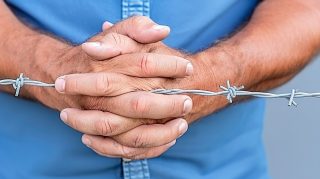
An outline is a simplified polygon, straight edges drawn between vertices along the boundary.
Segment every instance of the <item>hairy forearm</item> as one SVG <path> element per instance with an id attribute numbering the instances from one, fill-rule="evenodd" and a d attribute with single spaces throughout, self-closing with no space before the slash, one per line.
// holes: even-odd
<path id="1" fill-rule="evenodd" d="M 268 90 L 278 86 L 289 80 L 307 64 L 319 49 L 320 45 L 320 2 L 316 0 L 308 0 L 304 1 L 294 0 L 266 0 L 257 8 L 251 20 L 245 28 L 226 42 L 226 47 L 230 47 L 230 54 L 235 54 L 234 58 L 239 62 L 241 77 L 239 82 L 254 90 Z"/>
<path id="2" fill-rule="evenodd" d="M 233 85 L 237 86 L 244 85 L 247 90 L 269 90 L 278 86 L 288 81 L 304 67 L 312 58 L 316 54 L 320 47 L 320 2 L 317 0 L 264 0 L 255 11 L 253 16 L 246 26 L 233 36 L 206 50 L 195 55 L 203 64 L 194 71 L 200 73 L 204 70 L 203 75 L 197 75 L 202 78 L 188 79 L 193 81 L 193 88 L 204 89 L 214 91 L 219 91 L 218 86 L 225 85 L 226 80 L 230 80 Z M 227 100 L 223 97 L 207 98 L 197 96 L 193 96 L 194 104 L 193 112 L 189 117 L 191 121 L 207 115 L 224 107 L 228 104 Z M 184 84 L 191 84 L 190 81 Z M 240 100 L 244 98 L 236 98 Z"/>
<path id="3" fill-rule="evenodd" d="M 47 76 L 43 74 L 48 70 L 48 63 L 50 58 L 53 59 L 59 50 L 65 48 L 66 44 L 59 41 L 49 36 L 41 34 L 41 33 L 31 29 L 19 21 L 3 1 L 0 1 L 0 40 L 0 79 L 5 78 L 9 78 L 14 79 L 18 76 L 20 72 L 31 78 L 50 82 L 54 79 L 51 79 Z M 32 98 L 35 98 L 33 94 L 39 94 L 38 89 L 27 86 L 25 86 L 21 92 L 21 96 Z M 13 92 L 13 88 L 9 86 L 6 87 L 0 86 L 0 90 L 12 93 Z"/>
<path id="4" fill-rule="evenodd" d="M 16 61 L 20 61 L 17 54 L 21 54 L 21 56 L 25 58 L 29 58 L 29 56 L 24 52 L 28 51 L 31 46 L 25 45 L 32 39 L 28 38 L 22 38 L 25 39 L 25 43 L 22 43 L 21 38 L 22 37 L 30 36 L 34 34 L 33 32 L 24 26 L 17 20 L 9 9 L 2 0 L 0 3 L 0 37 L 1 41 L 0 46 L 0 62 L 1 66 L 0 71 L 0 77 L 10 77 L 17 76 L 18 72 L 17 71 L 19 67 L 19 63 Z"/>

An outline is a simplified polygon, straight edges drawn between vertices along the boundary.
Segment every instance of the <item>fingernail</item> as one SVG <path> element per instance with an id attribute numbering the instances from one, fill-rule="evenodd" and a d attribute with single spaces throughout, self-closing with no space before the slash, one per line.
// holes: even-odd
<path id="1" fill-rule="evenodd" d="M 161 25 L 156 24 L 155 26 L 154 24 L 152 28 L 155 30 L 160 31 L 170 31 L 170 27 L 169 26 Z"/>
<path id="2" fill-rule="evenodd" d="M 191 111 L 192 107 L 192 100 L 191 99 L 187 99 L 186 101 L 185 99 L 183 111 L 183 115 L 185 115 Z"/>
<path id="3" fill-rule="evenodd" d="M 186 69 L 186 74 L 190 76 L 191 75 L 193 74 L 193 65 L 190 63 L 188 63 Z"/>
<path id="4" fill-rule="evenodd" d="M 180 137 L 187 131 L 188 127 L 188 126 L 185 120 L 179 124 L 179 128 L 178 129 L 180 134 L 179 138 Z"/>
<path id="5" fill-rule="evenodd" d="M 67 112 L 63 111 L 61 111 L 60 116 L 61 120 L 65 123 L 67 123 Z"/>
<path id="6" fill-rule="evenodd" d="M 95 48 L 101 47 L 101 43 L 99 42 L 86 42 L 82 44 L 84 47 Z"/>
<path id="7" fill-rule="evenodd" d="M 114 25 L 110 22 L 109 21 L 105 21 L 102 26 L 102 29 L 105 30 Z"/>
<path id="8" fill-rule="evenodd" d="M 85 145 L 90 146 L 91 144 L 91 143 L 90 139 L 86 136 L 85 135 L 82 137 L 82 141 Z"/>
<path id="9" fill-rule="evenodd" d="M 64 80 L 65 76 L 60 76 L 62 77 L 57 78 L 55 82 L 55 88 L 58 92 L 63 93 L 64 93 L 65 89 L 65 78 Z"/>
<path id="10" fill-rule="evenodd" d="M 170 147 L 176 144 L 176 140 L 173 141 L 168 144 L 169 148 Z"/>

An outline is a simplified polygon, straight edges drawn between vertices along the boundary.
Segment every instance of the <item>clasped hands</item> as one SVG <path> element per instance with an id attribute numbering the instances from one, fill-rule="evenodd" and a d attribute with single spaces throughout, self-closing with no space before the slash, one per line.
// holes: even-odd
<path id="1" fill-rule="evenodd" d="M 192 82 L 202 73 L 195 74 L 195 68 L 200 68 L 204 71 L 206 64 L 200 62 L 195 55 L 187 55 L 166 46 L 160 41 L 168 36 L 170 29 L 166 26 L 162 26 L 155 23 L 147 17 L 135 16 L 113 25 L 107 22 L 103 26 L 103 32 L 93 37 L 87 42 L 78 47 L 66 49 L 64 55 L 60 55 L 54 66 L 62 66 L 67 62 L 72 65 L 72 70 L 62 72 L 55 82 L 55 88 L 63 97 L 66 104 L 55 108 L 61 109 L 60 117 L 69 126 L 83 133 L 82 142 L 97 153 L 104 156 L 132 159 L 139 159 L 157 157 L 174 145 L 177 139 L 187 131 L 188 127 L 187 117 L 192 111 L 193 104 L 192 98 L 186 95 L 164 95 L 149 93 L 150 90 L 162 88 L 181 88 L 194 87 Z"/>

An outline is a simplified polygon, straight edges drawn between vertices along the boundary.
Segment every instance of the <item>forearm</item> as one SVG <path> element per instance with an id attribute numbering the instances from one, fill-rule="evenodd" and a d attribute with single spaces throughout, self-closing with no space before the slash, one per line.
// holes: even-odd
<path id="1" fill-rule="evenodd" d="M 34 41 L 30 38 L 25 38 L 34 35 L 34 32 L 30 30 L 23 25 L 17 20 L 9 9 L 3 1 L 0 1 L 0 37 L 1 41 L 0 46 L 0 62 L 1 66 L 0 71 L 0 77 L 16 77 L 19 72 L 18 71 L 19 65 L 16 61 L 20 61 L 19 56 L 24 58 L 29 58 L 29 54 L 31 55 L 32 53 L 25 53 L 25 51 L 29 51 L 29 48 L 31 48 L 31 45 L 25 45 L 29 43 L 28 41 Z M 22 36 L 25 41 L 26 42 L 22 43 Z M 18 56 L 17 54 L 22 54 Z"/>
<path id="2" fill-rule="evenodd" d="M 19 74 L 19 73 L 23 73 L 27 76 L 34 79 L 47 81 L 51 82 L 54 81 L 41 73 L 45 72 L 47 71 L 46 63 L 49 61 L 48 58 L 54 58 L 54 53 L 60 49 L 65 48 L 66 44 L 48 36 L 42 34 L 29 28 L 19 21 L 3 1 L 0 1 L 0 40 L 0 79 L 7 78 L 15 79 Z M 35 98 L 32 94 L 37 92 L 33 91 L 37 89 L 27 86 L 25 86 L 22 91 L 21 95 L 26 97 Z M 12 93 L 13 91 L 12 87 L 8 86 L 6 87 L 0 86 L 0 90 Z"/>
<path id="3" fill-rule="evenodd" d="M 196 59 L 202 63 L 194 70 L 202 75 L 195 74 L 196 77 L 187 80 L 186 87 L 189 88 L 188 84 L 193 84 L 192 88 L 203 89 L 214 91 L 219 91 L 219 85 L 225 85 L 226 81 L 230 80 L 233 85 L 237 86 L 244 85 L 247 90 L 261 90 L 263 91 L 272 89 L 284 83 L 290 79 L 302 69 L 311 59 L 314 54 L 319 50 L 320 44 L 320 4 L 318 0 L 309 0 L 305 1 L 291 0 L 264 0 L 256 10 L 253 16 L 247 25 L 240 31 L 233 36 L 215 46 L 196 55 Z M 197 96 L 193 96 L 194 106 L 193 112 L 189 117 L 189 122 L 209 114 L 228 105 L 227 101 L 224 97 L 206 98 Z M 240 100 L 244 98 L 238 98 L 234 100 Z"/>
<path id="4" fill-rule="evenodd" d="M 239 83 L 243 84 L 252 90 L 268 90 L 278 86 L 289 80 L 307 64 L 319 49 L 320 45 L 320 2 L 316 0 L 298 1 L 300 0 L 266 0 L 257 8 L 251 20 L 245 28 L 223 44 L 227 46 L 224 49 L 230 48 L 230 51 L 227 50 L 239 64 L 240 70 L 241 78 L 237 79 Z"/>

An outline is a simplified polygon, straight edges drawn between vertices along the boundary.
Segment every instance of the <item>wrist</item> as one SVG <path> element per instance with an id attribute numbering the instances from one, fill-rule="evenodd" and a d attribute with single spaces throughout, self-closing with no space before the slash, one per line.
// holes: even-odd
<path id="1" fill-rule="evenodd" d="M 34 75 L 33 79 L 36 79 L 50 83 L 54 82 L 55 80 L 59 75 L 60 69 L 62 68 L 58 65 L 59 63 L 64 57 L 73 47 L 56 39 L 46 35 L 41 34 L 36 42 L 35 41 L 34 48 L 34 52 L 32 58 L 26 63 L 30 64 L 28 66 L 28 74 L 33 75 Z M 36 73 L 33 72 L 36 71 Z"/>
<path id="2" fill-rule="evenodd" d="M 227 80 L 230 80 L 231 85 L 236 86 L 243 86 L 247 89 L 251 89 L 250 88 L 263 80 L 263 77 L 261 72 L 263 69 L 262 65 L 259 65 L 259 59 L 257 59 L 255 55 L 253 55 L 251 51 L 239 42 L 239 39 L 233 40 L 235 39 L 230 39 L 227 41 L 222 42 L 214 47 L 201 53 L 207 54 L 203 56 L 205 56 L 210 62 L 209 66 L 214 70 L 213 72 L 216 78 L 211 80 L 215 81 L 218 79 L 222 80 L 220 85 L 225 85 Z"/>
<path id="3" fill-rule="evenodd" d="M 86 54 L 82 52 L 81 46 L 72 46 L 50 37 L 44 35 L 38 42 L 32 65 L 29 65 L 28 72 L 30 78 L 48 83 L 54 83 L 57 78 L 64 75 L 74 73 L 84 73 L 92 71 L 91 67 L 92 65 L 90 58 Z M 51 88 L 46 88 L 30 87 L 28 89 L 33 96 L 32 97 L 42 103 L 51 108 L 61 110 L 67 107 L 78 107 L 76 101 L 73 100 L 73 97 L 68 96 L 58 93 L 55 89 Z M 32 73 L 32 71 L 37 71 L 37 73 Z"/>
<path id="4" fill-rule="evenodd" d="M 200 67 L 198 71 L 199 71 L 199 79 L 205 79 L 201 80 L 203 84 L 202 87 L 206 90 L 215 91 L 219 90 L 219 85 L 225 85 L 226 81 L 230 81 L 234 85 L 242 85 L 245 81 L 242 79 L 243 67 L 244 64 L 240 62 L 237 52 L 232 48 L 222 45 L 218 45 L 210 49 L 200 52 L 194 56 L 196 60 Z"/>
<path id="5" fill-rule="evenodd" d="M 73 47 L 69 45 L 51 37 L 43 34 L 39 34 L 33 42 L 33 52 L 29 59 L 27 59 L 23 62 L 25 69 L 21 72 L 25 73 L 25 76 L 31 79 L 48 83 L 54 83 L 56 78 L 58 77 L 62 69 L 59 65 L 62 57 Z M 29 95 L 28 97 L 36 100 L 50 107 L 55 109 L 59 109 L 64 101 L 58 93 L 53 88 L 43 87 L 45 88 L 40 87 L 26 86 L 24 88 L 25 92 Z"/>
<path id="6" fill-rule="evenodd" d="M 212 91 L 216 92 L 221 91 L 220 86 L 226 86 L 226 82 L 229 80 L 232 86 L 236 86 L 247 85 L 246 77 L 243 76 L 244 70 L 246 64 L 240 60 L 241 55 L 237 52 L 235 48 L 228 47 L 228 46 L 220 44 L 212 48 L 198 53 L 190 57 L 194 67 L 194 75 L 181 80 L 184 83 L 178 83 L 179 86 L 176 86 L 176 88 L 190 89 L 196 89 Z M 196 95 L 190 95 L 194 103 L 192 112 L 185 118 L 190 122 L 191 122 L 225 107 L 229 104 L 225 96 L 207 97 L 200 96 Z"/>
<path id="7" fill-rule="evenodd" d="M 231 53 L 219 47 L 214 47 L 210 49 L 187 57 L 192 63 L 194 68 L 194 71 L 193 75 L 179 80 L 178 81 L 173 88 L 188 89 L 194 89 L 212 91 L 216 92 L 221 90 L 219 85 L 225 86 L 227 80 L 231 80 L 232 84 L 236 85 L 235 83 L 240 81 L 239 79 L 240 69 L 239 64 L 234 62 Z M 200 118 L 216 111 L 228 105 L 228 101 L 226 100 L 224 96 L 211 97 L 207 97 L 196 95 L 189 95 L 193 101 L 193 108 L 190 114 L 186 116 L 187 121 L 190 123 Z"/>
<path id="8" fill-rule="evenodd" d="M 31 30 L 18 29 L 9 34 L 0 48 L 0 52 L 3 52 L 1 58 L 0 57 L 1 63 L 5 66 L 1 70 L 1 77 L 5 78 L 16 79 L 20 73 L 23 73 L 25 77 L 35 80 L 41 81 L 49 83 L 55 82 L 51 76 L 50 64 L 53 60 L 57 60 L 62 48 L 67 46 L 63 43 L 50 37 Z M 22 89 L 20 95 L 25 97 L 38 100 L 44 103 L 44 100 L 40 100 L 43 96 L 47 95 L 48 96 L 46 91 L 53 90 L 49 88 L 42 88 L 31 86 L 25 85 Z M 7 86 L 1 89 L 10 93 L 14 93 L 14 89 L 10 86 Z"/>
<path id="9" fill-rule="evenodd" d="M 17 24 L 14 23 L 4 30 L 0 30 L 0 40 L 1 38 L 0 47 L 0 63 L 2 67 L 0 70 L 0 78 L 5 78 L 16 79 L 20 73 L 26 73 L 27 64 L 25 63 L 27 59 L 32 58 L 33 51 L 31 50 L 34 43 L 32 42 L 38 37 L 32 31 L 24 28 L 19 29 L 13 28 L 10 33 L 6 30 L 9 30 Z M 10 86 L 1 86 L 1 90 L 11 93 L 15 90 Z M 24 96 L 28 96 L 27 94 L 23 94 Z"/>

